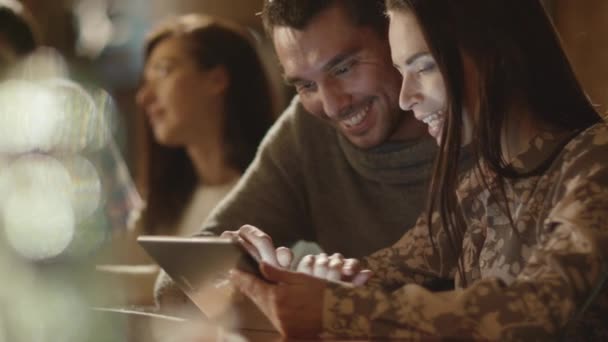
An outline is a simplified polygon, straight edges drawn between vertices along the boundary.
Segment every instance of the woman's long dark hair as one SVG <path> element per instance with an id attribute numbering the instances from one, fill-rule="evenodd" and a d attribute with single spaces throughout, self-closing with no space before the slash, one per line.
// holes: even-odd
<path id="1" fill-rule="evenodd" d="M 424 36 L 444 78 L 448 99 L 447 115 L 430 187 L 427 218 L 431 222 L 433 212 L 438 210 L 440 222 L 456 255 L 460 255 L 463 235 L 467 229 L 462 219 L 456 193 L 458 182 L 458 160 L 462 138 L 465 77 L 463 62 L 463 54 L 470 58 L 479 78 L 478 87 L 473 95 L 479 102 L 478 112 L 470 114 L 475 118 L 471 147 L 478 161 L 476 170 L 494 198 L 512 221 L 504 189 L 504 179 L 526 176 L 543 172 L 555 157 L 551 157 L 529 173 L 519 174 L 504 158 L 501 148 L 501 133 L 504 129 L 508 113 L 514 103 L 523 103 L 530 107 L 534 121 L 564 132 L 578 132 L 602 120 L 582 89 L 561 46 L 560 40 L 548 16 L 539 0 L 386 0 L 388 11 L 409 11 L 417 18 Z M 488 171 L 497 177 L 491 182 L 498 186 L 490 188 Z M 462 262 L 457 267 L 466 286 Z M 484 171 L 481 162 L 490 170 Z"/>
<path id="2" fill-rule="evenodd" d="M 145 46 L 145 57 L 146 61 L 159 43 L 167 39 L 177 37 L 186 41 L 192 56 L 203 70 L 223 66 L 228 73 L 229 85 L 225 94 L 225 106 L 226 107 L 224 141 L 227 148 L 226 158 L 230 166 L 242 173 L 254 158 L 258 145 L 275 118 L 274 95 L 261 59 L 250 34 L 231 22 L 196 14 L 192 14 L 175 18 L 163 24 L 150 35 Z M 159 231 L 160 227 L 173 227 L 189 202 L 198 182 L 198 177 L 191 161 L 183 147 L 170 147 L 160 145 L 154 138 L 150 125 L 145 122 L 146 131 L 143 144 L 146 148 L 141 177 L 143 190 L 147 200 L 147 206 L 142 218 L 142 223 L 146 233 L 155 234 L 162 233 L 170 235 L 171 231 Z"/>

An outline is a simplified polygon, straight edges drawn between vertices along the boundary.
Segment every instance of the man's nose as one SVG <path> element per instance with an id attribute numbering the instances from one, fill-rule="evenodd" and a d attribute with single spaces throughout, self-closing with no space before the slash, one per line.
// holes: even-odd
<path id="1" fill-rule="evenodd" d="M 323 102 L 323 108 L 326 115 L 331 118 L 337 118 L 348 108 L 352 105 L 352 96 L 348 93 L 347 93 L 342 85 L 336 82 L 329 82 L 322 85 L 320 89 L 322 104 Z"/>

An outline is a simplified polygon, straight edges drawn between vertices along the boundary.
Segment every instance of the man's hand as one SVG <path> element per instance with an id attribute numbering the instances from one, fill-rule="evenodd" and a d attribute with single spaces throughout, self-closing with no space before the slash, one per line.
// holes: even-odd
<path id="1" fill-rule="evenodd" d="M 252 300 L 268 318 L 279 332 L 285 336 L 314 338 L 318 336 L 322 329 L 322 316 L 323 294 L 326 285 L 326 281 L 308 275 L 274 267 L 264 262 L 260 268 L 266 279 L 272 283 L 260 279 L 248 273 L 236 270 L 231 271 L 231 281 L 238 289 Z"/>
<path id="2" fill-rule="evenodd" d="M 304 273 L 315 277 L 332 281 L 337 281 L 348 282 L 355 286 L 361 286 L 371 277 L 372 271 L 366 269 L 362 269 L 360 262 L 356 259 L 351 258 L 345 259 L 342 254 L 336 253 L 330 256 L 324 253 L 316 255 L 308 255 L 302 258 L 299 263 L 297 268 L 297 272 Z"/>
<path id="3" fill-rule="evenodd" d="M 274 244 L 271 237 L 258 228 L 250 225 L 245 225 L 235 231 L 226 231 L 220 235 L 223 237 L 228 237 L 236 239 L 240 242 L 242 246 L 246 248 L 249 253 L 260 262 L 264 262 L 276 267 L 289 268 L 293 258 L 293 254 L 290 249 L 283 247 L 275 248 Z"/>

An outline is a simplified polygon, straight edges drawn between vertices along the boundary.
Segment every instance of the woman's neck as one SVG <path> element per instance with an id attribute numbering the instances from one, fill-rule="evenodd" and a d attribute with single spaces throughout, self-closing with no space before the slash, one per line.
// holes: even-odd
<path id="1" fill-rule="evenodd" d="M 220 185 L 228 183 L 232 181 L 240 176 L 240 172 L 236 169 L 228 164 L 225 155 L 225 147 L 221 139 L 209 139 L 212 137 L 206 136 L 208 138 L 198 143 L 187 146 L 186 150 L 195 168 L 200 183 L 207 185 Z"/>
<path id="2" fill-rule="evenodd" d="M 501 136 L 501 143 L 502 153 L 505 161 L 509 162 L 520 154 L 528 149 L 530 141 L 542 131 L 541 126 L 535 121 L 531 110 L 528 106 L 522 105 L 517 105 L 512 107 L 507 117 Z"/>

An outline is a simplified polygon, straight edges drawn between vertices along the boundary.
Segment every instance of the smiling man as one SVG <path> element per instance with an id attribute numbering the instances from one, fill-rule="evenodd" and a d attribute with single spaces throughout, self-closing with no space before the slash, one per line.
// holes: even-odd
<path id="1" fill-rule="evenodd" d="M 270 235 L 276 245 L 290 245 L 301 240 L 314 241 L 326 252 L 339 251 L 351 257 L 361 257 L 397 241 L 407 227 L 411 227 L 425 205 L 427 180 L 437 146 L 426 132 L 426 126 L 409 113 L 399 109 L 400 74 L 392 65 L 387 33 L 388 26 L 383 0 L 272 0 L 265 3 L 262 15 L 267 32 L 272 39 L 287 82 L 294 86 L 298 94 L 265 138 L 256 158 L 237 186 L 216 209 L 204 225 L 203 230 L 218 235 L 225 231 L 237 229 L 245 224 L 253 225 Z M 157 295 L 162 297 L 168 287 L 161 285 Z"/>
<path id="2" fill-rule="evenodd" d="M 332 125 L 355 146 L 366 149 L 378 146 L 388 140 L 401 140 L 416 139 L 421 136 L 420 126 L 415 123 L 412 116 L 399 110 L 398 103 L 399 76 L 387 61 L 390 56 L 384 33 L 384 21 L 375 22 L 369 17 L 369 23 L 363 22 L 363 18 L 355 18 L 355 10 L 348 7 L 367 6 L 373 11 L 377 11 L 378 2 L 371 1 L 366 5 L 335 1 L 333 5 L 322 4 L 327 7 L 322 9 L 302 27 L 295 27 L 281 21 L 283 13 L 277 13 L 281 8 L 276 9 L 274 14 L 272 5 L 268 6 L 270 13 L 265 17 L 269 33 L 272 37 L 277 55 L 282 65 L 287 83 L 294 85 L 299 95 L 299 99 L 306 111 Z M 291 2 L 285 2 L 283 10 L 288 11 L 297 10 L 286 6 L 298 7 Z M 281 0 L 273 4 L 280 8 Z"/>

